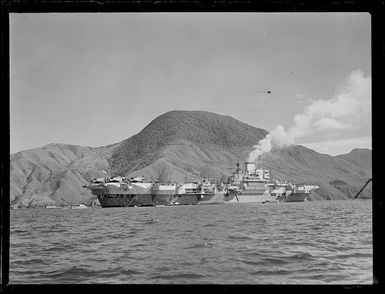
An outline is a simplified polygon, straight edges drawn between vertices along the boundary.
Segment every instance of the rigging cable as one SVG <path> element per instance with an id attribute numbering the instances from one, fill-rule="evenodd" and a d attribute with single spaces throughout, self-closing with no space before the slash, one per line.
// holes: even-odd
<path id="1" fill-rule="evenodd" d="M 368 179 L 367 181 L 357 194 L 354 198 L 355 198 L 356 200 L 359 195 L 363 190 L 369 183 L 371 180 L 372 182 L 372 178 Z"/>

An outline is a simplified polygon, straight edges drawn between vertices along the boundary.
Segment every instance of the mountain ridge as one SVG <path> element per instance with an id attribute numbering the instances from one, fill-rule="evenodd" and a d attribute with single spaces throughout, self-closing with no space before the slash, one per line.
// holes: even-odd
<path id="1" fill-rule="evenodd" d="M 89 191 L 81 187 L 93 178 L 119 175 L 134 176 L 139 175 L 163 181 L 170 180 L 181 182 L 199 177 L 210 177 L 217 180 L 226 180 L 234 169 L 237 162 L 243 163 L 255 144 L 267 134 L 266 130 L 253 127 L 231 117 L 203 111 L 170 111 L 155 118 L 140 132 L 120 142 L 98 147 L 90 147 L 52 143 L 39 148 L 20 151 L 10 156 L 10 204 L 28 207 L 56 204 L 61 205 L 91 202 L 93 198 Z M 275 148 L 261 156 L 259 164 L 269 169 L 280 178 L 313 184 L 318 183 L 321 188 L 314 195 L 313 199 L 350 199 L 371 175 L 371 151 L 367 149 L 355 149 L 348 153 L 336 156 L 322 154 L 300 145 L 293 145 L 286 148 Z M 371 186 L 364 190 L 363 197 L 371 198 Z"/>

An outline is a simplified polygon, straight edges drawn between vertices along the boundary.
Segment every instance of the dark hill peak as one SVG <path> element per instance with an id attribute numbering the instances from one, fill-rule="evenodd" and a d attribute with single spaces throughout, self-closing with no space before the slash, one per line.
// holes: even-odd
<path id="1" fill-rule="evenodd" d="M 161 115 L 154 119 L 154 121 L 158 119 L 161 119 L 167 117 L 178 118 L 182 118 L 184 119 L 188 117 L 189 118 L 202 119 L 206 117 L 206 118 L 210 118 L 215 119 L 221 117 L 221 118 L 225 118 L 233 120 L 237 120 L 232 117 L 227 115 L 223 115 L 217 114 L 213 112 L 198 110 L 172 110 Z"/>
<path id="2" fill-rule="evenodd" d="M 178 135 L 183 135 L 179 138 L 188 139 L 193 139 L 185 136 L 179 130 L 181 128 L 192 128 L 186 135 L 197 135 L 201 134 L 206 136 L 205 132 L 213 132 L 229 127 L 233 132 L 234 129 L 245 128 L 249 130 L 254 130 L 258 128 L 246 124 L 229 116 L 221 115 L 212 112 L 195 110 L 197 111 L 175 110 L 161 115 L 153 120 L 144 128 L 142 132 L 148 129 L 160 129 L 167 133 L 175 133 Z M 259 129 L 265 136 L 267 131 Z M 198 131 L 198 134 L 193 132 Z"/>
<path id="3" fill-rule="evenodd" d="M 163 147 L 177 141 L 189 142 L 194 145 L 208 147 L 218 148 L 221 150 L 229 150 L 233 148 L 246 148 L 251 147 L 256 144 L 259 140 L 265 137 L 268 131 L 254 127 L 237 120 L 229 116 L 219 115 L 211 112 L 203 111 L 184 111 L 178 110 L 168 112 L 159 116 L 153 120 L 139 133 L 123 141 L 114 151 L 112 158 L 112 165 L 115 171 L 119 173 L 126 172 L 132 162 L 141 159 L 141 165 L 145 166 L 154 158 L 158 158 L 156 154 L 160 152 Z"/>

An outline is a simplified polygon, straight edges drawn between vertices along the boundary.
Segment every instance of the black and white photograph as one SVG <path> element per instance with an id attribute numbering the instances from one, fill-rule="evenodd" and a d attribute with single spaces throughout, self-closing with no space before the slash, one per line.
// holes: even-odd
<path id="1" fill-rule="evenodd" d="M 372 285 L 376 280 L 373 274 L 372 184 L 372 39 L 371 14 L 366 12 L 93 12 L 51 13 L 9 13 L 9 118 L 10 122 L 9 205 L 9 284 L 121 284 L 310 285 Z"/>

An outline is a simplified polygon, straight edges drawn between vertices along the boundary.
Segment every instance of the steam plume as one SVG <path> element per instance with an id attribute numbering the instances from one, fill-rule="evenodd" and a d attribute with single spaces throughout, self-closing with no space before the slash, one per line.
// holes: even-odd
<path id="1" fill-rule="evenodd" d="M 283 126 L 279 125 L 273 130 L 263 139 L 259 141 L 257 145 L 254 146 L 254 150 L 249 154 L 248 161 L 255 162 L 259 156 L 266 152 L 268 152 L 274 147 L 282 147 L 294 144 L 295 140 L 306 135 L 317 133 L 328 130 L 355 129 L 365 124 L 370 123 L 371 91 L 371 76 L 365 76 L 361 70 L 356 70 L 351 72 L 345 84 L 339 93 L 335 96 L 328 100 L 314 100 L 303 109 L 302 113 L 298 114 L 294 116 L 294 125 L 286 131 Z"/>

